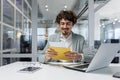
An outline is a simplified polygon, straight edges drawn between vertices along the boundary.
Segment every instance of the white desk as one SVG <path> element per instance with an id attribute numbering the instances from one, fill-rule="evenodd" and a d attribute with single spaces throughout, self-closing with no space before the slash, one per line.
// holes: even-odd
<path id="1" fill-rule="evenodd" d="M 62 67 L 54 66 L 47 65 L 43 64 L 41 66 L 43 68 L 33 73 L 25 73 L 19 72 L 19 70 L 25 67 L 25 63 L 21 62 L 16 62 L 14 63 L 0 67 L 0 80 L 120 80 L 119 78 L 114 78 L 113 79 L 112 74 L 118 71 L 120 72 L 120 64 L 110 64 L 110 66 L 106 68 L 101 69 L 93 72 L 87 73 L 82 72 L 68 69 Z M 34 66 L 40 66 L 38 63 Z"/>

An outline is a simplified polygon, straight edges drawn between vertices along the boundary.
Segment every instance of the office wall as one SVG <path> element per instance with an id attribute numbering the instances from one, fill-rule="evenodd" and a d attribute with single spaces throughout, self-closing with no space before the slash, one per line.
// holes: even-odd
<path id="1" fill-rule="evenodd" d="M 11 61 L 15 61 L 16 59 L 17 58 L 12 59 L 14 58 L 8 57 L 5 55 L 9 54 L 13 55 L 18 53 L 15 53 L 21 51 L 19 50 L 20 46 L 19 48 L 20 36 L 23 34 L 29 34 L 30 32 L 29 30 L 32 22 L 31 19 L 31 12 L 32 8 L 30 2 L 30 0 L 29 1 L 25 0 L 0 0 L 0 52 L 3 57 L 1 57 L 1 61 L 0 63 L 1 65 L 6 64 L 7 64 L 7 60 Z"/>

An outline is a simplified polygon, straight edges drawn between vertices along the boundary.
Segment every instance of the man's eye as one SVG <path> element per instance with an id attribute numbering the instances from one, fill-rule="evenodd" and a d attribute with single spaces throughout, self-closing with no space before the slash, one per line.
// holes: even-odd
<path id="1" fill-rule="evenodd" d="M 59 23 L 62 25 L 64 25 L 64 23 Z"/>
<path id="2" fill-rule="evenodd" d="M 70 25 L 70 23 L 67 23 L 67 25 Z"/>

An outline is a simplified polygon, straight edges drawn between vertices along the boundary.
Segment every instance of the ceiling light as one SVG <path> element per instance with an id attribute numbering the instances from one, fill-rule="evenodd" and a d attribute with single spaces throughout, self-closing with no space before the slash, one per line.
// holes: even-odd
<path id="1" fill-rule="evenodd" d="M 48 8 L 48 5 L 45 5 L 45 8 Z"/>
<path id="2" fill-rule="evenodd" d="M 67 5 L 65 5 L 64 8 L 67 8 Z"/>
<path id="3" fill-rule="evenodd" d="M 105 28 L 105 24 L 104 26 L 101 27 Z"/>
<path id="4" fill-rule="evenodd" d="M 120 20 L 117 21 L 120 22 Z"/>
<path id="5" fill-rule="evenodd" d="M 45 10 L 48 11 L 48 8 Z"/>
<path id="6" fill-rule="evenodd" d="M 119 19 L 115 18 L 114 21 L 117 21 Z"/>
<path id="7" fill-rule="evenodd" d="M 100 28 L 102 25 L 99 25 Z"/>
<path id="8" fill-rule="evenodd" d="M 65 3 L 64 8 L 63 10 L 66 11 L 67 9 L 67 5 Z"/>
<path id="9" fill-rule="evenodd" d="M 67 5 L 64 5 L 64 8 L 67 8 Z"/>
<path id="10" fill-rule="evenodd" d="M 106 24 L 102 23 L 102 27 L 103 26 Z"/>
<path id="11" fill-rule="evenodd" d="M 113 22 L 113 24 L 116 24 L 116 22 Z"/>

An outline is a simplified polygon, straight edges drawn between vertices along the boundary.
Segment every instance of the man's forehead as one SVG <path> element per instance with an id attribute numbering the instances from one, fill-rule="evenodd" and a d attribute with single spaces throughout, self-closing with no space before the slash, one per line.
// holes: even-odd
<path id="1" fill-rule="evenodd" d="M 72 22 L 66 19 L 61 19 L 60 22 Z"/>

